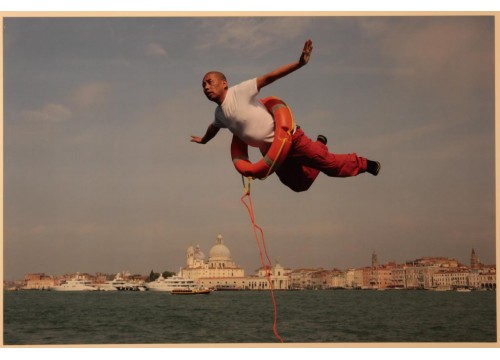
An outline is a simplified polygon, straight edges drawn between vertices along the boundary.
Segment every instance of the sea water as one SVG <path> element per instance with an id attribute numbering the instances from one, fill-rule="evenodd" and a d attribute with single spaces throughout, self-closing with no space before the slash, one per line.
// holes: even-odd
<path id="1" fill-rule="evenodd" d="M 197 344 L 274 343 L 278 342 L 273 332 L 274 310 L 270 291 L 213 292 L 209 295 L 178 296 L 163 292 L 88 292 L 8 291 L 4 294 L 4 345 L 137 344 Z M 329 290 L 307 291 L 275 291 L 277 307 L 277 331 L 286 343 L 365 343 L 476 342 L 485 343 L 497 341 L 496 291 L 447 292 L 399 290 L 384 291 Z"/>

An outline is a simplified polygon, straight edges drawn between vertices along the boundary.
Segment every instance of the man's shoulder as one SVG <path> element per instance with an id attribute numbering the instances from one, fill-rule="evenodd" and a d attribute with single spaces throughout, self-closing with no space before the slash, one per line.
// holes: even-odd
<path id="1" fill-rule="evenodd" d="M 257 85 L 256 78 L 252 78 L 239 83 L 229 88 L 228 91 L 235 92 L 239 92 L 241 91 L 253 93 L 257 92 Z"/>

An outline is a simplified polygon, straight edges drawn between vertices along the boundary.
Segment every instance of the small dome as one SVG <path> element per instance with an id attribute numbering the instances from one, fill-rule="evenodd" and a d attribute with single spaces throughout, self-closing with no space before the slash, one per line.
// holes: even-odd
<path id="1" fill-rule="evenodd" d="M 220 234 L 217 238 L 217 243 L 210 249 L 209 254 L 209 259 L 212 260 L 230 260 L 231 258 L 231 254 L 228 248 L 223 244 L 222 237 Z"/>
<path id="2" fill-rule="evenodd" d="M 197 260 L 203 261 L 205 259 L 205 255 L 204 254 L 201 250 L 199 245 L 198 245 L 194 248 L 193 253 L 193 257 L 196 261 Z"/>

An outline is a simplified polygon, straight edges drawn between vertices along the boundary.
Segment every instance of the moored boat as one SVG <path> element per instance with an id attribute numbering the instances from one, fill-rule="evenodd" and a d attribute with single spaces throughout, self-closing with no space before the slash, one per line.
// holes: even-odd
<path id="1" fill-rule="evenodd" d="M 195 288 L 193 289 L 175 289 L 171 291 L 171 294 L 174 295 L 207 295 L 211 293 L 211 290 L 206 288 Z"/>
<path id="2" fill-rule="evenodd" d="M 175 290 L 189 290 L 197 288 L 196 282 L 192 279 L 185 278 L 177 275 L 165 278 L 161 274 L 160 277 L 154 281 L 150 282 L 145 285 L 149 290 L 154 291 L 162 291 L 171 292 Z"/>
<path id="3" fill-rule="evenodd" d="M 219 291 L 241 291 L 245 289 L 238 287 L 237 287 L 233 285 L 216 285 L 214 290 Z"/>
<path id="4" fill-rule="evenodd" d="M 115 277 L 111 282 L 107 282 L 105 286 L 102 290 L 112 290 L 112 288 L 115 288 L 115 290 L 122 291 L 145 291 L 148 289 L 142 284 L 125 280 L 121 273 L 118 273 Z"/>
<path id="5" fill-rule="evenodd" d="M 56 286 L 51 287 L 50 290 L 57 291 L 97 291 L 98 289 L 93 283 L 89 281 L 84 279 L 78 275 L 75 278 L 68 280 L 63 281 L 62 283 Z"/>

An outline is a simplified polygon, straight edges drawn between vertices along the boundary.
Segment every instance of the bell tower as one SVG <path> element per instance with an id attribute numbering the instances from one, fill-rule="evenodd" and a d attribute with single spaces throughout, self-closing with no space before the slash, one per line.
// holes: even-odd
<path id="1" fill-rule="evenodd" d="M 374 269 L 378 267 L 378 258 L 376 253 L 375 250 L 372 254 L 371 263 L 372 261 L 372 269 Z"/>
<path id="2" fill-rule="evenodd" d="M 473 269 L 479 269 L 479 261 L 474 249 L 473 248 L 471 252 L 470 263 L 470 268 Z"/>

